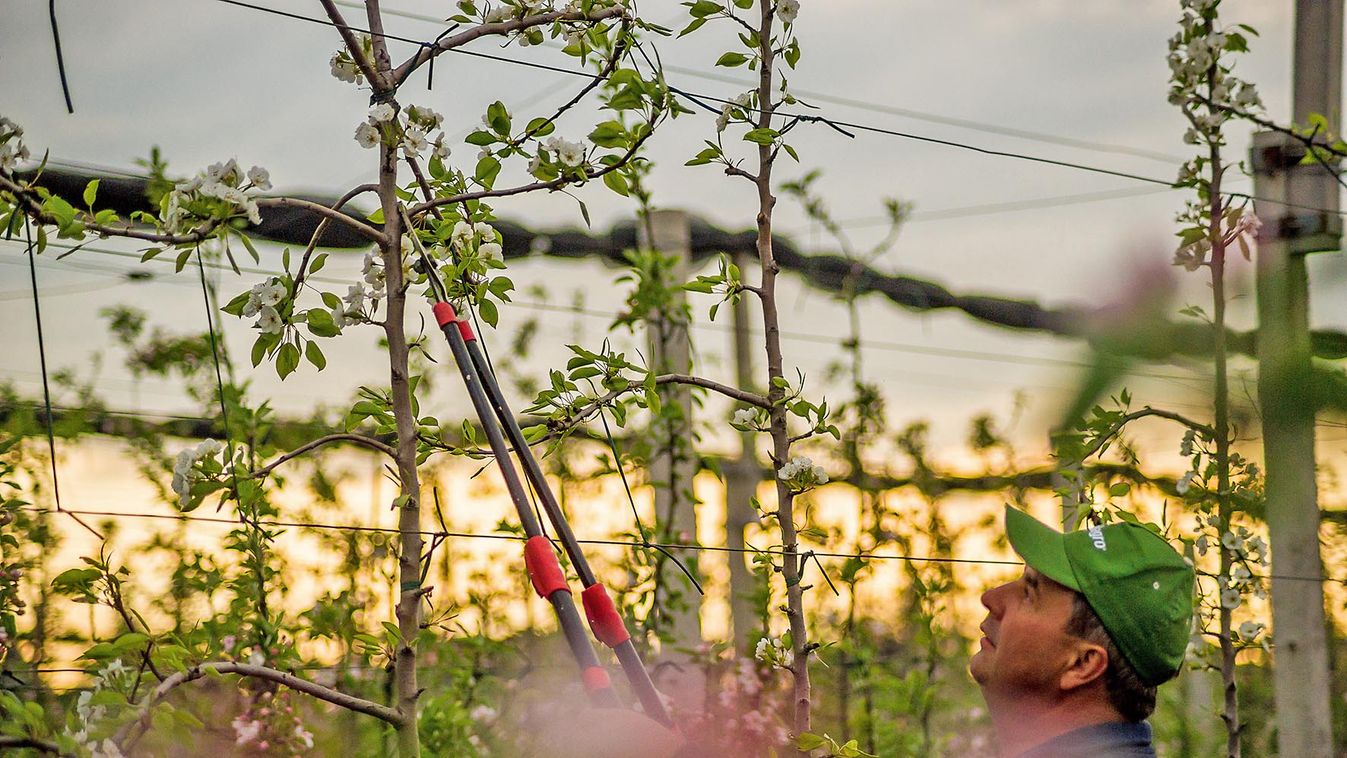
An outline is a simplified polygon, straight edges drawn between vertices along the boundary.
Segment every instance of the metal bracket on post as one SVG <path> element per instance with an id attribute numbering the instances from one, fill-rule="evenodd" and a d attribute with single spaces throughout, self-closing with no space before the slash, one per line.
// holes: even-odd
<path id="1" fill-rule="evenodd" d="M 1290 255 L 1341 251 L 1342 219 L 1338 213 L 1339 163 L 1336 158 L 1322 162 L 1310 156 L 1308 147 L 1299 139 L 1281 132 L 1266 131 L 1254 134 L 1251 152 L 1252 171 L 1258 179 L 1259 197 L 1271 200 L 1255 200 L 1263 226 L 1259 234 L 1260 240 L 1288 241 Z"/>

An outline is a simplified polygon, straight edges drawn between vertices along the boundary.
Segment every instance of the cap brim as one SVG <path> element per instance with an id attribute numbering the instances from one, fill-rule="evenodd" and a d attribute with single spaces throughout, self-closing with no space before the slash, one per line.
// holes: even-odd
<path id="1" fill-rule="evenodd" d="M 1025 563 L 1051 579 L 1075 591 L 1082 591 L 1065 552 L 1065 535 L 1055 530 L 1014 507 L 1007 505 L 1005 512 L 1006 535 L 1012 547 L 1023 559 Z"/>

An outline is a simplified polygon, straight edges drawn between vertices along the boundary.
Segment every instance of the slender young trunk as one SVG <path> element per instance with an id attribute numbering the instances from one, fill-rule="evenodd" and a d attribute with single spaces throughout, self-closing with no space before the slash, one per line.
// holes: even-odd
<path id="1" fill-rule="evenodd" d="M 1227 361 L 1225 330 L 1225 248 L 1221 227 L 1222 207 L 1220 189 L 1223 173 L 1219 147 L 1213 145 L 1210 151 L 1212 174 L 1209 199 L 1210 203 L 1211 277 L 1213 297 L 1214 359 L 1214 420 L 1218 490 L 1217 495 L 1220 530 L 1229 531 L 1232 513 L 1229 464 L 1230 450 Z M 1223 699 L 1222 717 L 1227 731 L 1226 758 L 1239 758 L 1241 750 L 1234 646 L 1232 638 L 1232 611 L 1222 602 L 1219 616 Z M 1220 575 L 1228 580 L 1232 561 L 1231 552 L 1222 544 L 1220 551 Z"/>
<path id="2" fill-rule="evenodd" d="M 398 203 L 398 159 L 395 147 L 381 143 L 378 189 L 384 220 L 384 239 L 380 251 L 386 277 L 387 299 L 384 327 L 389 352 L 391 401 L 397 429 L 396 466 L 400 485 L 399 502 L 399 588 L 395 614 L 401 640 L 394 656 L 393 703 L 405 720 L 397 729 L 398 755 L 402 758 L 418 758 L 419 740 L 417 726 L 417 703 L 420 692 L 417 681 L 416 641 L 420 630 L 420 602 L 425 593 L 420 581 L 420 563 L 422 551 L 420 488 L 416 462 L 416 420 L 412 407 L 409 366 L 409 351 L 404 327 L 406 300 L 402 270 L 401 249 L 402 226 Z M 376 0 L 366 2 L 367 17 L 373 40 L 374 66 L 382 81 L 372 83 L 376 97 L 392 95 L 392 66 L 382 34 L 381 14 Z"/>
<path id="3" fill-rule="evenodd" d="M 761 263 L 761 295 L 769 385 L 768 397 L 772 405 L 770 413 L 773 454 L 778 467 L 789 460 L 789 443 L 786 408 L 783 403 L 785 391 L 778 380 L 784 380 L 779 321 L 775 295 L 775 281 L 779 267 L 774 258 L 771 238 L 774 197 L 770 188 L 775 148 L 771 145 L 760 145 L 756 182 L 759 200 L 757 223 L 757 249 Z M 778 499 L 778 520 L 782 531 L 783 549 L 781 572 L 786 585 L 787 603 L 793 658 L 790 668 L 793 675 L 792 703 L 794 732 L 797 736 L 811 730 L 811 692 L 808 668 L 809 646 L 803 610 L 803 589 L 800 584 L 801 568 L 796 529 L 793 519 L 793 495 L 787 483 L 778 476 L 775 480 Z M 760 72 L 758 88 L 758 128 L 769 128 L 775 108 L 773 97 L 775 51 L 772 47 L 773 2 L 763 0 L 761 4 L 760 39 Z"/>

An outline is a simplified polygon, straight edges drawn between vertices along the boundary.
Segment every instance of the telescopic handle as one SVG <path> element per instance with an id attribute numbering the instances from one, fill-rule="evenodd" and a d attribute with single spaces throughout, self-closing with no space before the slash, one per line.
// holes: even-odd
<path id="1" fill-rule="evenodd" d="M 591 629 L 597 639 L 614 650 L 629 682 L 647 715 L 668 726 L 673 725 L 662 699 L 628 633 L 624 622 L 603 585 L 598 582 L 544 474 L 507 402 L 482 349 L 476 339 L 465 339 L 468 354 L 495 413 L 535 490 L 564 550 L 574 566 L 584 588 L 582 600 Z M 467 322 L 459 321 L 466 328 Z"/>
<path id="2" fill-rule="evenodd" d="M 525 563 L 535 590 L 552 605 L 563 633 L 580 669 L 584 685 L 597 705 L 611 707 L 619 705 L 607 673 L 600 664 L 585 629 L 564 574 L 552 548 L 531 508 L 486 395 L 467 349 L 467 340 L 474 337 L 467 323 L 456 320 L 452 307 L 442 301 L 434 305 L 435 316 L 449 344 L 470 397 L 528 539 L 525 544 Z"/>

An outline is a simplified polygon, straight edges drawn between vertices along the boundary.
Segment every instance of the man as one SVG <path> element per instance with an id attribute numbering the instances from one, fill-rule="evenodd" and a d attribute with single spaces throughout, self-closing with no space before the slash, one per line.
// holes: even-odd
<path id="1" fill-rule="evenodd" d="M 989 709 L 1001 755 L 1005 758 L 1099 758 L 1154 756 L 1149 725 L 1144 722 L 1155 707 L 1156 687 L 1178 674 L 1191 630 L 1194 571 L 1164 538 L 1137 524 L 1117 523 L 1063 535 L 1022 512 L 1006 506 L 1006 534 L 1011 545 L 1027 564 L 1020 578 L 987 591 L 981 599 L 989 614 L 980 627 L 984 635 L 969 671 L 980 686 Z"/>

